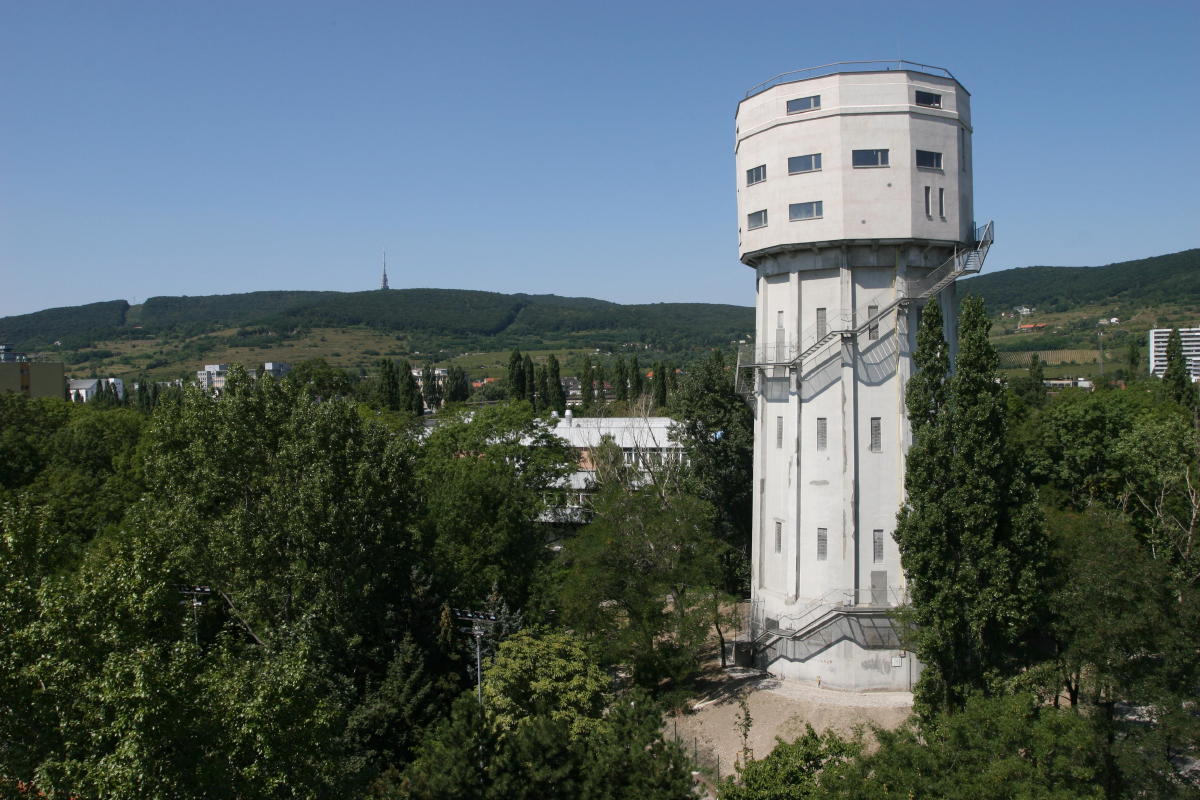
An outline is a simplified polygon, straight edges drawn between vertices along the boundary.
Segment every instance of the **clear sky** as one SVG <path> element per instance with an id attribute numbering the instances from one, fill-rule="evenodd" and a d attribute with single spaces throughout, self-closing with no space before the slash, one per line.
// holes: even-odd
<path id="1" fill-rule="evenodd" d="M 988 269 L 1036 264 L 1094 265 L 1200 247 L 1200 2 L 812 3 L 792 2 L 356 2 L 0 0 L 0 316 L 109 299 L 287 289 L 362 290 L 378 286 L 380 254 L 386 248 L 392 287 L 436 287 L 589 296 L 623 302 L 692 301 L 754 304 L 752 272 L 737 261 L 733 131 L 734 107 L 748 87 L 783 71 L 841 60 L 905 58 L 949 68 L 973 94 L 976 214 L 998 224 Z"/>

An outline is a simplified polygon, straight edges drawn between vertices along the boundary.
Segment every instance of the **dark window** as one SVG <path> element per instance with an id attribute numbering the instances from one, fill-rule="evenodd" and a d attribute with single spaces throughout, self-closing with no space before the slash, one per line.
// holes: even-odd
<path id="1" fill-rule="evenodd" d="M 767 224 L 767 210 L 761 210 L 748 214 L 747 223 L 748 229 L 754 229 L 766 226 Z"/>
<path id="2" fill-rule="evenodd" d="M 821 452 L 827 448 L 827 418 L 817 418 L 816 425 L 816 449 Z"/>
<path id="3" fill-rule="evenodd" d="M 886 149 L 875 149 L 873 150 L 854 150 L 852 153 L 852 167 L 885 167 L 889 165 L 889 151 Z"/>
<path id="4" fill-rule="evenodd" d="M 776 520 L 774 524 L 775 543 L 774 550 L 776 553 L 780 553 L 782 548 L 782 522 Z"/>
<path id="5" fill-rule="evenodd" d="M 924 190 L 924 205 L 925 213 L 928 217 L 932 215 L 931 206 L 931 187 L 925 185 Z"/>
<path id="6" fill-rule="evenodd" d="M 759 182 L 765 181 L 766 177 L 766 165 L 761 165 L 747 170 L 747 177 L 746 182 L 748 186 Z"/>
<path id="7" fill-rule="evenodd" d="M 879 339 L 879 326 L 877 320 L 868 326 L 868 339 L 872 341 Z M 867 312 L 868 320 L 870 320 L 878 314 L 880 308 L 876 305 L 868 305 Z"/>
<path id="8" fill-rule="evenodd" d="M 822 169 L 821 158 L 821 153 L 811 154 L 792 157 L 788 158 L 788 170 L 789 174 L 794 174 L 813 171 L 818 171 Z"/>
<path id="9" fill-rule="evenodd" d="M 916 150 L 916 166 L 920 168 L 942 169 L 942 154 L 939 152 Z"/>
<path id="10" fill-rule="evenodd" d="M 870 419 L 870 450 L 873 452 L 881 452 L 881 418 L 875 417 Z"/>
<path id="11" fill-rule="evenodd" d="M 823 338 L 828 333 L 827 319 L 827 308 L 816 308 L 816 316 L 817 338 Z"/>
<path id="12" fill-rule="evenodd" d="M 806 97 L 798 98 L 787 101 L 786 108 L 788 114 L 792 114 L 820 108 L 820 95 L 816 95 Z"/>
<path id="13" fill-rule="evenodd" d="M 945 208 L 945 188 L 938 188 L 938 194 L 939 216 L 944 219 L 946 215 Z"/>
<path id="14" fill-rule="evenodd" d="M 812 202 L 789 204 L 789 220 L 798 220 L 818 218 L 823 216 L 823 201 L 812 201 Z"/>
<path id="15" fill-rule="evenodd" d="M 940 94 L 917 90 L 915 93 L 915 101 L 917 105 L 936 108 L 941 108 L 941 96 Z"/>
<path id="16" fill-rule="evenodd" d="M 817 533 L 817 561 L 823 561 L 827 560 L 828 546 L 828 528 L 818 528 Z"/>
<path id="17" fill-rule="evenodd" d="M 777 422 L 776 427 L 776 448 L 780 450 L 783 446 L 784 420 L 783 416 L 777 416 L 776 419 Z"/>

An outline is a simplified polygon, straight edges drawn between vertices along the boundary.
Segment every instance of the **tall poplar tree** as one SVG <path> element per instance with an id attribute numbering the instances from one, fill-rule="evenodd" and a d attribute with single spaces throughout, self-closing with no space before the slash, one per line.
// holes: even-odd
<path id="1" fill-rule="evenodd" d="M 597 363 L 593 368 L 592 372 L 595 384 L 595 401 L 598 406 L 602 407 L 606 405 L 608 397 L 607 393 L 606 376 L 606 372 L 602 364 Z"/>
<path id="2" fill-rule="evenodd" d="M 380 360 L 379 365 L 380 370 L 377 389 L 377 404 L 383 408 L 391 410 L 396 410 L 400 408 L 400 391 L 399 376 L 395 365 L 391 359 L 385 358 Z"/>
<path id="3" fill-rule="evenodd" d="M 896 535 L 910 594 L 911 642 L 925 669 L 915 689 L 915 700 L 922 714 L 961 708 L 972 692 L 1002 693 L 1006 682 L 1034 660 L 1033 642 L 1046 616 L 1048 546 L 1034 488 L 1026 481 L 1015 455 L 1006 448 L 1006 406 L 997 371 L 998 358 L 987 338 L 989 324 L 982 300 L 970 296 L 961 305 L 958 358 L 950 374 L 948 348 L 942 334 L 942 316 L 936 302 L 928 303 L 922 316 L 914 359 L 917 371 L 906 386 L 906 400 L 913 437 L 906 468 L 906 501 L 898 516 Z"/>
<path id="4" fill-rule="evenodd" d="M 399 363 L 397 377 L 399 388 L 399 410 L 409 412 L 418 417 L 423 414 L 424 405 L 420 390 L 416 380 L 412 373 L 412 367 L 410 362 L 404 360 Z"/>
<path id="5" fill-rule="evenodd" d="M 421 393 L 426 406 L 431 410 L 435 410 L 440 406 L 441 400 L 441 388 L 438 383 L 435 369 L 433 365 L 427 363 L 422 370 Z"/>
<path id="6" fill-rule="evenodd" d="M 1196 394 L 1192 385 L 1187 363 L 1183 353 L 1181 334 L 1177 328 L 1173 328 L 1168 339 L 1166 351 L 1167 366 L 1163 374 L 1163 384 L 1169 398 L 1183 406 L 1193 410 L 1196 406 Z"/>
<path id="7" fill-rule="evenodd" d="M 582 403 L 585 408 L 590 407 L 593 403 L 595 399 L 595 389 L 594 382 L 595 378 L 592 364 L 590 358 L 586 358 L 584 362 L 584 367 L 581 376 L 581 399 Z"/>
<path id="8" fill-rule="evenodd" d="M 535 383 L 536 395 L 535 410 L 545 410 L 550 408 L 550 392 L 547 367 L 544 365 L 538 365 L 535 369 Z"/>
<path id="9" fill-rule="evenodd" d="M 654 379 L 653 386 L 654 402 L 657 408 L 661 408 L 665 407 L 667 403 L 667 371 L 665 365 L 661 362 L 657 362 L 654 367 Z"/>
<path id="10" fill-rule="evenodd" d="M 566 395 L 563 388 L 559 362 L 554 354 L 548 355 L 547 370 L 548 395 L 546 401 L 549 408 L 563 414 L 566 408 Z"/>
<path id="11" fill-rule="evenodd" d="M 523 374 L 525 383 L 524 390 L 524 399 L 536 405 L 536 377 L 535 368 L 531 358 L 527 353 L 523 358 L 522 374 Z"/>
<path id="12" fill-rule="evenodd" d="M 524 361 L 519 350 L 514 348 L 510 356 L 507 378 L 510 397 L 518 400 L 525 399 L 526 382 L 524 368 Z"/>
<path id="13" fill-rule="evenodd" d="M 625 401 L 629 399 L 628 382 L 628 375 L 626 365 L 624 358 L 619 356 L 616 361 L 614 368 L 614 375 L 613 379 L 616 401 Z"/>
<path id="14" fill-rule="evenodd" d="M 644 377 L 637 357 L 635 354 L 631 359 L 629 380 L 630 382 L 630 399 L 635 399 L 641 396 L 644 392 Z"/>

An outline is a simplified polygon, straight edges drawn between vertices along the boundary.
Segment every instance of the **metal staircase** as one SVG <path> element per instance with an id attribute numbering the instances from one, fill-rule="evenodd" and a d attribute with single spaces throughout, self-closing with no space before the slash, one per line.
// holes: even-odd
<path id="1" fill-rule="evenodd" d="M 854 325 L 851 319 L 842 318 L 843 327 L 828 325 L 822 329 L 812 325 L 802 332 L 796 344 L 789 344 L 783 341 L 745 344 L 739 347 L 735 377 L 737 390 L 750 400 L 755 391 L 753 373 L 745 380 L 743 371 L 776 367 L 795 369 L 798 374 L 803 374 L 803 366 L 833 342 L 861 335 L 880 322 L 897 308 L 913 302 L 925 301 L 937 295 L 961 276 L 979 272 L 994 240 L 994 222 L 990 222 L 976 229 L 974 245 L 958 250 L 942 264 L 925 275 L 904 283 L 895 296 L 859 325 Z"/>

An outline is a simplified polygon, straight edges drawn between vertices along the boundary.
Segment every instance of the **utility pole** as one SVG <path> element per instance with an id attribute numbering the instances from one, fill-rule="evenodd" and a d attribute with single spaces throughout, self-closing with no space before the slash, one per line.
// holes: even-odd
<path id="1" fill-rule="evenodd" d="M 491 613 L 462 609 L 451 609 L 456 619 L 470 623 L 470 627 L 461 628 L 462 631 L 471 634 L 475 639 L 477 696 L 481 709 L 482 707 L 481 646 L 482 638 L 491 631 L 492 627 L 497 621 L 497 616 Z"/>

